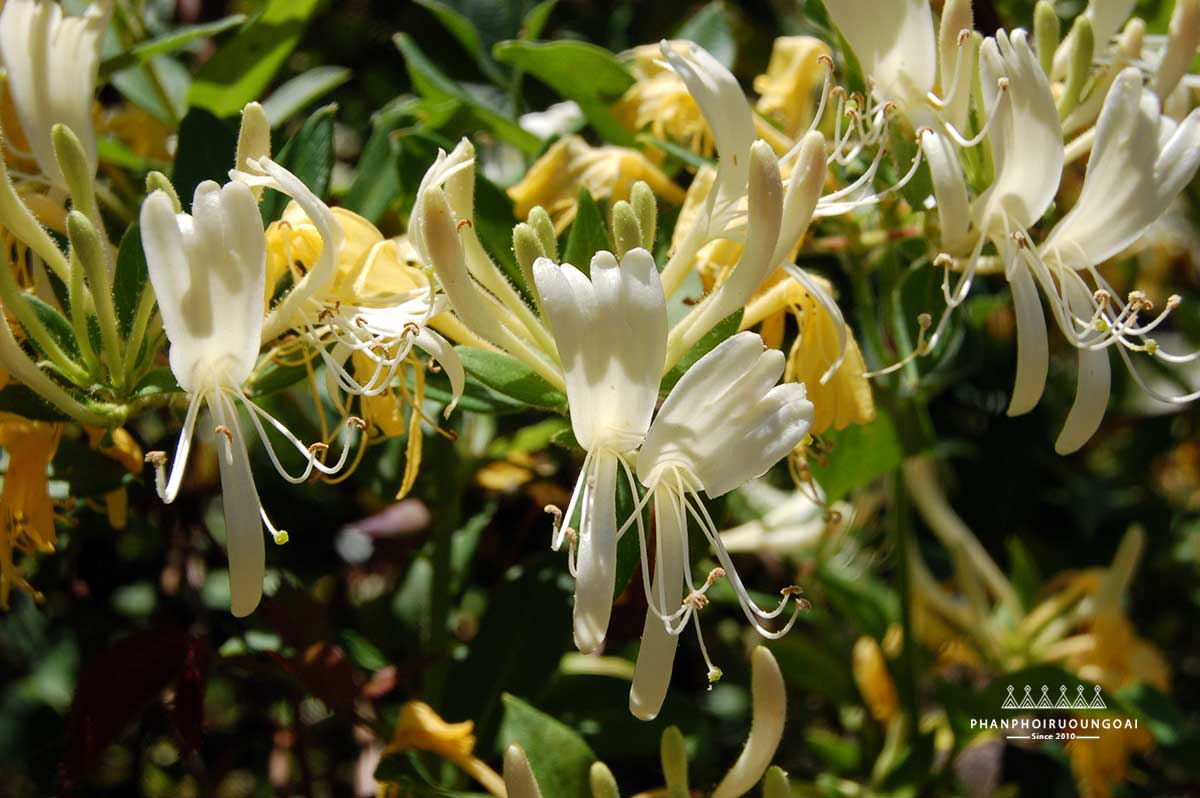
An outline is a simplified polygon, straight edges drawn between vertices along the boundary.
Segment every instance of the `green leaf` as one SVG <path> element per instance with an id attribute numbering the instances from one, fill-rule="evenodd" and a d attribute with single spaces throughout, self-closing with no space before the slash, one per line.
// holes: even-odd
<path id="1" fill-rule="evenodd" d="M 739 310 L 722 320 L 698 341 L 663 378 L 660 385 L 660 395 L 665 396 L 694 364 L 701 358 L 721 343 L 736 333 L 740 327 L 743 314 L 743 310 Z"/>
<path id="2" fill-rule="evenodd" d="M 258 368 L 246 386 L 246 394 L 252 398 L 258 398 L 267 396 L 283 390 L 306 378 L 309 369 L 304 365 L 284 365 L 271 361 Z"/>
<path id="3" fill-rule="evenodd" d="M 857 705 L 860 701 L 858 692 L 847 666 L 847 662 L 836 655 L 828 644 L 817 637 L 798 630 L 791 634 L 770 644 L 770 649 L 778 661 L 785 680 L 791 689 L 804 693 L 819 693 L 840 706 Z"/>
<path id="4" fill-rule="evenodd" d="M 268 0 L 264 11 L 226 43 L 201 67 L 188 93 L 188 106 L 204 108 L 220 118 L 238 114 L 245 104 L 262 97 L 275 75 L 298 44 L 310 18 L 318 8 L 319 0 Z"/>
<path id="5" fill-rule="evenodd" d="M 127 68 L 142 65 L 158 57 L 178 51 L 198 39 L 212 37 L 241 24 L 247 19 L 244 15 L 234 14 L 212 22 L 178 27 L 164 35 L 142 41 L 125 51 L 105 59 L 100 63 L 99 72 L 101 82 L 115 73 Z"/>
<path id="6" fill-rule="evenodd" d="M 54 340 L 67 355 L 73 357 L 79 357 L 79 349 L 75 336 L 74 330 L 70 323 L 57 309 L 31 294 L 21 294 L 22 298 L 30 307 Z M 30 342 L 37 347 L 37 341 Z"/>
<path id="7" fill-rule="evenodd" d="M 494 132 L 529 156 L 536 155 L 541 148 L 541 140 L 521 128 L 515 120 L 484 104 L 481 100 L 443 72 L 425 55 L 410 36 L 404 33 L 397 33 L 394 40 L 405 59 L 407 69 L 414 86 L 422 96 L 436 100 L 454 99 L 460 103 L 481 123 L 492 128 Z"/>
<path id="8" fill-rule="evenodd" d="M 395 133 L 409 121 L 410 116 L 406 107 L 402 110 L 385 110 L 374 115 L 371 122 L 372 130 L 359 160 L 355 177 L 343 199 L 343 205 L 372 222 L 377 222 L 397 198 L 402 188 L 398 160 L 398 146 L 395 140 Z"/>
<path id="9" fill-rule="evenodd" d="M 163 56 L 139 67 L 128 68 L 113 75 L 110 82 L 128 100 L 172 128 L 177 126 L 186 109 L 186 97 L 192 82 L 192 77 L 188 69 L 177 60 L 169 56 Z M 157 86 L 150 76 L 151 71 L 157 78 Z"/>
<path id="10" fill-rule="evenodd" d="M 521 402 L 530 407 L 565 413 L 567 408 L 566 396 L 548 383 L 544 379 L 518 360 L 508 355 L 459 345 L 456 349 L 467 371 L 489 388 Z"/>
<path id="11" fill-rule="evenodd" d="M 132 394 L 136 399 L 164 393 L 178 393 L 182 390 L 178 384 L 174 375 L 169 367 L 159 367 L 151 370 L 141 378 L 133 390 Z"/>
<path id="12" fill-rule="evenodd" d="M 596 757 L 588 745 L 574 730 L 511 694 L 504 694 L 503 699 L 505 712 L 500 734 L 502 746 L 518 742 L 524 749 L 543 796 L 586 796 L 590 794 L 589 770 Z"/>
<path id="13" fill-rule="evenodd" d="M 834 612 L 850 620 L 860 632 L 881 640 L 886 633 L 889 625 L 897 616 L 894 598 L 881 585 L 830 565 L 825 565 L 818 572 L 820 584 Z"/>
<path id="14" fill-rule="evenodd" d="M 732 69 L 737 57 L 737 47 L 726 4 L 721 0 L 714 0 L 693 15 L 682 24 L 672 38 L 691 41 L 701 46 L 727 68 Z"/>
<path id="15" fill-rule="evenodd" d="M 810 467 L 817 481 L 826 493 L 828 501 L 833 502 L 845 497 L 849 492 L 899 467 L 903 458 L 903 449 L 891 417 L 880 408 L 874 421 L 865 425 L 853 425 L 841 431 L 829 433 L 827 437 L 833 442 L 833 450 L 826 455 L 824 462 L 810 461 Z"/>
<path id="16" fill-rule="evenodd" d="M 204 108 L 193 108 L 185 116 L 180 126 L 175 166 L 172 181 L 185 210 L 190 208 L 195 188 L 205 180 L 214 180 L 220 183 L 228 182 L 228 172 L 234 165 L 237 136 L 236 131 Z"/>
<path id="17" fill-rule="evenodd" d="M 472 57 L 485 77 L 498 86 L 506 87 L 510 81 L 488 54 L 482 43 L 479 32 L 471 20 L 442 0 L 416 0 L 417 3 L 429 11 L 451 34 L 462 46 L 466 53 Z"/>
<path id="18" fill-rule="evenodd" d="M 608 107 L 634 83 L 633 77 L 613 54 L 603 48 L 585 42 L 566 40 L 543 42 L 514 40 L 498 43 L 493 51 L 497 60 L 514 66 L 545 83 L 561 96 L 577 102 L 591 125 L 604 140 L 624 146 L 633 146 L 633 136 L 611 113 Z"/>
<path id="19" fill-rule="evenodd" d="M 135 224 L 130 227 L 122 238 L 118 251 L 113 281 L 113 294 L 119 329 L 122 336 L 128 336 L 132 327 L 137 308 L 148 285 L 148 271 L 138 226 Z"/>
<path id="20" fill-rule="evenodd" d="M 276 89 L 271 94 L 262 104 L 263 110 L 273 129 L 280 126 L 301 112 L 314 101 L 346 82 L 352 77 L 353 71 L 345 67 L 335 66 L 319 66 L 308 70 L 290 79 Z"/>
<path id="21" fill-rule="evenodd" d="M 517 413 L 526 409 L 525 405 L 509 397 L 492 390 L 468 374 L 463 393 L 455 410 L 486 415 L 507 415 Z M 426 374 L 425 395 L 426 400 L 445 405 L 449 405 L 453 395 L 449 380 L 442 371 Z M 408 387 L 411 392 L 415 386 L 410 372 L 407 376 Z"/>
<path id="22" fill-rule="evenodd" d="M 16 382 L 10 384 L 0 392 L 0 412 L 12 413 L 33 421 L 50 421 L 55 422 L 70 421 L 69 417 L 47 402 L 38 394 L 24 385 Z"/>
<path id="23" fill-rule="evenodd" d="M 320 198 L 327 193 L 334 161 L 333 145 L 335 105 L 330 104 L 315 111 L 295 135 L 279 152 L 275 160 L 294 174 Z M 289 200 L 288 196 L 269 188 L 264 194 L 260 206 L 264 221 L 268 224 L 281 216 Z"/>
<path id="24" fill-rule="evenodd" d="M 590 262 L 593 255 L 602 250 L 611 251 L 612 247 L 608 233 L 608 227 L 602 211 L 585 186 L 581 187 L 577 203 L 578 208 L 576 217 L 568 231 L 562 257 L 564 262 L 572 264 L 585 274 L 590 274 Z"/>
<path id="25" fill-rule="evenodd" d="M 1032 610 L 1036 603 L 1041 589 L 1042 579 L 1041 572 L 1033 555 L 1026 546 L 1019 538 L 1013 537 L 1008 540 L 1009 557 L 1011 565 L 1011 581 L 1026 610 Z"/>

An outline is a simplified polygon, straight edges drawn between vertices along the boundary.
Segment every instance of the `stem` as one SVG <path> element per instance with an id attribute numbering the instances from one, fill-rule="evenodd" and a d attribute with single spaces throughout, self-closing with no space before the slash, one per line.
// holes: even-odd
<path id="1" fill-rule="evenodd" d="M 457 451 L 453 443 L 436 436 L 433 461 L 436 465 L 436 472 L 428 484 L 433 485 L 432 506 L 439 508 L 438 520 L 432 534 L 432 548 L 431 561 L 433 572 L 430 587 L 428 638 L 428 652 L 437 659 L 446 655 L 450 642 L 449 620 L 452 595 L 451 553 L 454 533 L 460 526 L 464 490 L 469 472 L 470 461 Z M 426 676 L 426 694 L 432 697 L 435 707 L 444 692 L 448 669 L 440 667 L 431 669 Z"/>
<path id="2" fill-rule="evenodd" d="M 133 385 L 133 375 L 136 369 L 140 355 L 140 351 L 152 316 L 156 308 L 155 295 L 148 283 L 143 289 L 130 331 L 129 338 L 126 345 L 122 367 L 127 385 Z"/>
<path id="3" fill-rule="evenodd" d="M 70 318 L 82 359 L 93 380 L 99 381 L 101 376 L 101 366 L 92 348 L 87 321 L 88 317 L 82 265 L 78 263 L 77 258 L 73 258 L 71 264 L 71 277 L 68 287 L 68 297 Z"/>
<path id="4" fill-rule="evenodd" d="M 901 602 L 901 625 L 903 636 L 898 685 L 901 700 L 905 706 L 905 721 L 908 726 L 908 739 L 917 741 L 919 734 L 919 715 L 915 640 L 913 622 L 910 565 L 911 513 L 903 480 L 896 477 L 893 481 L 893 505 L 894 523 L 892 527 L 893 546 L 896 553 L 898 573 L 897 579 Z"/>

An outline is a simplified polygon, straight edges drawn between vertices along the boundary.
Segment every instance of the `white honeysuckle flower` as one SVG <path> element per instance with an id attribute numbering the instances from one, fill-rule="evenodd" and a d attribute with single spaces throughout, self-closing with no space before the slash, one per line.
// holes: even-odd
<path id="1" fill-rule="evenodd" d="M 637 476 L 647 490 L 642 504 L 653 498 L 657 534 L 652 585 L 641 512 L 634 513 L 642 548 L 642 579 L 649 605 L 630 695 L 631 712 L 642 720 L 657 716 L 669 684 L 678 636 L 707 602 L 706 592 L 716 578 L 727 577 L 749 622 L 765 637 L 778 638 L 790 629 L 802 604 L 797 599 L 794 612 L 780 630 L 771 631 L 763 624 L 780 616 L 798 590 L 785 588 L 779 605 L 768 612 L 755 605 L 742 582 L 699 493 L 716 498 L 765 473 L 805 438 L 814 413 L 803 385 L 794 383 L 776 384 L 783 373 L 786 358 L 780 351 L 766 348 L 758 334 L 744 331 L 722 342 L 698 361 L 681 378 L 658 411 L 637 457 Z M 691 571 L 687 531 L 689 517 L 694 520 L 712 547 L 721 566 L 698 586 Z M 719 678 L 719 670 L 709 661 L 711 679 Z M 701 649 L 708 660 L 701 635 Z"/>
<path id="2" fill-rule="evenodd" d="M 7 74 L 7 84 L 22 130 L 43 175 L 55 187 L 65 189 L 67 184 L 56 160 L 51 132 L 55 124 L 63 124 L 72 131 L 82 144 L 93 175 L 98 163 L 96 137 L 92 116 L 102 44 L 113 8 L 113 0 L 97 0 L 81 16 L 64 16 L 61 6 L 52 0 L 8 0 L 0 13 L 0 60 Z"/>
<path id="3" fill-rule="evenodd" d="M 882 99 L 905 107 L 916 108 L 924 104 L 928 95 L 934 90 L 939 67 L 937 42 L 929 3 L 922 0 L 896 0 L 886 3 L 879 3 L 872 0 L 838 0 L 826 5 L 830 17 L 846 39 L 858 60 L 865 76 L 872 81 L 872 89 Z"/>
<path id="4" fill-rule="evenodd" d="M 579 521 L 572 571 L 576 578 L 574 634 L 577 647 L 586 654 L 595 651 L 605 639 L 615 587 L 617 543 L 616 490 L 619 466 L 633 480 L 626 459 L 637 449 L 646 434 L 657 399 L 666 346 L 667 320 L 665 300 L 653 255 L 637 247 L 626 253 L 619 263 L 611 252 L 602 251 L 593 256 L 588 277 L 568 262 L 558 266 L 545 257 L 534 262 L 534 278 L 562 360 L 573 433 L 587 453 L 567 509 L 555 527 L 553 548 L 560 549 L 577 508 Z"/>
<path id="5" fill-rule="evenodd" d="M 589 279 L 570 264 L 558 266 L 543 258 L 534 263 L 534 276 L 563 361 L 573 431 L 581 446 L 588 452 L 565 517 L 568 524 L 578 506 L 580 514 L 576 562 L 575 642 L 582 652 L 593 652 L 603 640 L 611 608 L 615 577 L 616 539 L 615 489 L 619 460 L 639 445 L 649 425 L 656 398 L 665 350 L 666 330 L 665 300 L 652 256 L 642 248 L 629 251 L 619 265 L 612 253 L 600 252 L 592 260 Z M 564 526 L 555 529 L 555 549 L 559 548 L 568 529 Z"/>
<path id="6" fill-rule="evenodd" d="M 196 187 L 191 214 L 175 212 L 172 198 L 161 190 L 151 193 L 141 208 L 140 225 L 149 274 L 169 344 L 169 363 L 175 378 L 190 400 L 168 478 L 162 452 L 147 455 L 156 468 L 156 488 L 164 502 L 173 502 L 181 484 L 201 406 L 207 406 L 215 422 L 230 566 L 231 610 L 237 616 L 249 615 L 260 601 L 265 563 L 263 524 L 281 544 L 287 534 L 274 528 L 263 510 L 251 472 L 246 440 L 238 417 L 237 404 L 242 404 L 279 473 L 294 484 L 305 481 L 314 469 L 332 475 L 345 463 L 348 446 L 337 464 L 329 467 L 316 459 L 318 447 L 306 447 L 279 422 L 248 399 L 243 388 L 254 367 L 262 339 L 265 268 L 265 236 L 261 217 L 252 189 L 237 181 L 222 186 L 208 180 Z M 307 467 L 298 478 L 284 471 L 261 423 L 264 419 L 307 459 Z"/>
<path id="7" fill-rule="evenodd" d="M 1179 300 L 1173 296 L 1164 311 L 1149 322 L 1141 322 L 1138 314 L 1151 308 L 1144 296 L 1135 294 L 1123 301 L 1096 268 L 1134 244 L 1163 214 L 1200 169 L 1200 110 L 1194 111 L 1180 124 L 1160 113 L 1158 96 L 1143 84 L 1139 71 L 1131 68 L 1120 73 L 1112 85 L 1096 125 L 1095 140 L 1081 193 L 1075 205 L 1054 227 L 1038 250 L 1021 252 L 1036 277 L 1065 336 L 1079 349 L 1079 379 L 1075 401 L 1055 447 L 1061 452 L 1073 451 L 1087 441 L 1099 426 L 1107 405 L 1110 383 L 1108 349 L 1114 346 L 1132 375 L 1150 395 L 1172 404 L 1192 401 L 1199 395 L 1168 396 L 1148 387 L 1132 364 L 1129 352 L 1146 352 L 1167 362 L 1189 362 L 1200 354 L 1170 355 L 1146 336 L 1160 325 Z M 1028 378 L 1029 384 L 1044 385 L 1044 362 L 1040 356 L 1035 362 L 1039 373 Z M 1083 276 L 1090 276 L 1095 292 Z"/>
<path id="8" fill-rule="evenodd" d="M 452 310 L 471 332 L 519 360 L 561 391 L 565 385 L 554 340 L 543 322 L 524 301 L 487 254 L 474 229 L 475 156 L 473 146 L 464 138 L 450 154 L 440 150 L 437 159 L 424 176 L 418 188 L 408 228 L 408 237 L 421 262 L 433 268 Z"/>

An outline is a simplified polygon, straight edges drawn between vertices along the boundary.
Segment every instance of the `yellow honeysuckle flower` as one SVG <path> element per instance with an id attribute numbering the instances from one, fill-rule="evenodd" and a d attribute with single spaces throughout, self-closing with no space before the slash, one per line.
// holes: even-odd
<path id="1" fill-rule="evenodd" d="M 48 468 L 58 445 L 62 428 L 61 424 L 32 421 L 5 413 L 0 415 L 0 446 L 8 452 L 8 465 L 0 494 L 0 608 L 7 609 L 9 593 L 15 587 L 40 599 L 40 595 L 26 579 L 21 569 L 15 564 L 14 553 L 19 550 L 28 554 L 53 552 L 56 541 L 53 504 L 49 492 Z"/>
<path id="2" fill-rule="evenodd" d="M 676 142 L 698 154 L 711 156 L 715 147 L 715 140 L 700 109 L 681 78 L 661 62 L 661 53 L 658 43 L 634 47 L 626 55 L 628 66 L 636 81 L 613 107 L 612 111 L 626 128 L 635 133 L 643 130 L 660 139 Z"/>
<path id="3" fill-rule="evenodd" d="M 110 445 L 104 445 L 105 436 L 109 431 L 104 428 L 84 426 L 89 442 L 89 446 L 120 464 L 130 473 L 136 475 L 141 473 L 144 463 L 144 455 L 141 447 L 127 430 L 120 428 L 112 430 Z M 119 530 L 126 528 L 128 505 L 126 489 L 122 486 L 105 495 L 107 517 L 112 528 Z"/>
<path id="4" fill-rule="evenodd" d="M 874 638 L 863 636 L 856 641 L 852 654 L 852 671 L 854 679 L 872 716 L 882 724 L 887 724 L 897 715 L 899 703 L 895 684 L 888 670 L 885 657 L 878 643 Z"/>
<path id="5" fill-rule="evenodd" d="M 507 191 L 515 204 L 514 211 L 518 218 L 525 219 L 534 207 L 540 205 L 550 213 L 557 231 L 560 235 L 575 218 L 580 187 L 585 187 L 596 199 L 628 200 L 633 184 L 640 180 L 645 181 L 660 199 L 677 205 L 684 201 L 685 193 L 643 153 L 635 149 L 610 145 L 593 147 L 579 136 L 569 136 L 556 141 L 530 169 L 524 178 Z"/>
<path id="6" fill-rule="evenodd" d="M 279 220 L 269 225 L 266 231 L 267 252 L 266 267 L 266 293 L 265 302 L 269 305 L 280 279 L 292 270 L 298 270 L 297 278 L 308 270 L 317 260 L 323 248 L 322 236 L 300 205 L 294 201 L 288 204 Z M 338 298 L 351 287 L 375 246 L 384 242 L 384 235 L 366 219 L 344 208 L 334 207 L 330 209 L 345 234 L 345 240 L 339 252 L 331 293 Z"/>
<path id="7" fill-rule="evenodd" d="M 96 118 L 97 132 L 102 135 L 107 134 L 117 138 L 136 154 L 145 158 L 161 161 L 170 161 L 172 154 L 169 142 L 173 132 L 163 122 L 140 108 L 127 104 L 118 107 L 99 109 Z"/>
<path id="8" fill-rule="evenodd" d="M 503 778 L 484 762 L 474 756 L 475 740 L 472 721 L 448 723 L 429 705 L 419 701 L 409 701 L 403 705 L 390 743 L 385 750 L 385 754 L 414 750 L 432 753 L 457 765 L 495 796 L 506 796 Z M 387 794 L 386 787 L 381 790 L 381 794 Z"/>
<path id="9" fill-rule="evenodd" d="M 758 112 L 779 123 L 783 132 L 792 137 L 799 135 L 810 124 L 815 108 L 816 95 L 827 76 L 827 68 L 822 62 L 822 56 L 830 57 L 831 51 L 828 45 L 819 39 L 807 36 L 782 36 L 775 39 L 767 71 L 754 79 L 753 88 L 760 96 L 756 106 Z"/>

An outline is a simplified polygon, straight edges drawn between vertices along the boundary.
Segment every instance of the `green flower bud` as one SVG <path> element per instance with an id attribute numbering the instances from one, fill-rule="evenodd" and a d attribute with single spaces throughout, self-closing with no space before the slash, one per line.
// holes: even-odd
<path id="1" fill-rule="evenodd" d="M 1059 20 L 1052 4 L 1046 0 L 1039 0 L 1035 8 L 1034 17 L 1034 32 L 1037 55 L 1042 69 L 1049 77 L 1053 67 L 1054 55 L 1060 43 Z"/>
<path id="2" fill-rule="evenodd" d="M 51 136 L 57 162 L 67 184 L 73 207 L 94 219 L 99 219 L 94 195 L 92 168 L 82 144 L 74 132 L 64 124 L 53 125 Z"/>
<path id="3" fill-rule="evenodd" d="M 158 171 L 152 171 L 147 174 L 145 182 L 147 195 L 157 190 L 161 190 L 169 196 L 173 203 L 176 213 L 182 213 L 182 205 L 175 188 L 166 175 Z"/>
<path id="4" fill-rule="evenodd" d="M 1066 118 L 1079 102 L 1086 81 L 1089 76 L 1094 52 L 1094 34 L 1091 21 L 1088 17 L 1082 15 L 1076 18 L 1071 35 L 1073 40 L 1066 83 L 1058 104 L 1059 118 Z"/>
<path id="5" fill-rule="evenodd" d="M 589 774 L 592 798 L 619 798 L 619 790 L 615 779 L 611 771 L 604 763 L 597 761 L 591 767 Z"/>
<path id="6" fill-rule="evenodd" d="M 764 781 L 764 785 L 763 798 L 792 798 L 792 793 L 790 783 L 785 772 L 777 766 L 772 766 L 767 772 Z"/>
<path id="7" fill-rule="evenodd" d="M 645 181 L 638 181 L 633 184 L 631 195 L 631 203 L 638 220 L 642 233 L 642 247 L 653 253 L 656 236 L 657 218 L 657 201 L 652 189 Z"/>
<path id="8" fill-rule="evenodd" d="M 615 254 L 619 260 L 630 250 L 642 246 L 642 231 L 636 214 L 632 206 L 627 201 L 618 201 L 612 206 L 611 217 L 612 238 L 614 242 Z"/>
<path id="9" fill-rule="evenodd" d="M 689 797 L 688 776 L 688 765 L 685 740 L 679 728 L 673 725 L 664 730 L 661 740 L 661 751 L 662 767 L 667 789 L 668 798 L 685 798 Z"/>
<path id="10" fill-rule="evenodd" d="M 529 212 L 528 222 L 537 234 L 546 256 L 555 262 L 559 262 L 559 256 L 556 231 L 552 220 L 548 212 L 542 206 L 536 206 Z"/>

